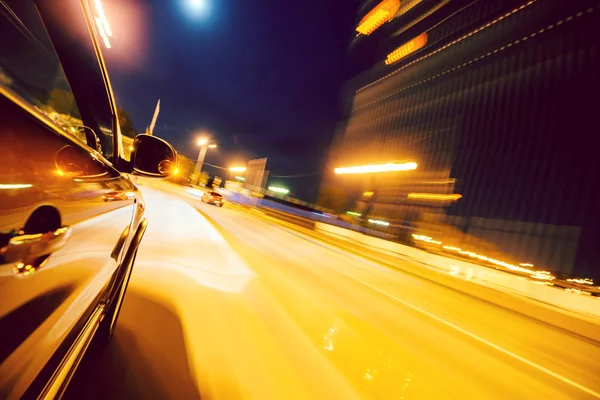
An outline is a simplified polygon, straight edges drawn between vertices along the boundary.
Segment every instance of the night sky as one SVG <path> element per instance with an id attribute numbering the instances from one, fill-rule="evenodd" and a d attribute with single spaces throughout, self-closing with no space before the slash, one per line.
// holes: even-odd
<path id="1" fill-rule="evenodd" d="M 209 132 L 219 146 L 218 151 L 210 150 L 205 162 L 225 166 L 243 162 L 252 157 L 269 157 L 268 168 L 272 175 L 314 174 L 311 178 L 271 179 L 269 183 L 280 183 L 288 187 L 300 198 L 312 200 L 317 193 L 321 172 L 339 112 L 339 88 L 348 77 L 345 59 L 349 43 L 353 35 L 354 20 L 360 0 L 245 0 L 205 0 L 206 8 L 193 9 L 189 4 L 195 0 L 127 1 L 104 1 L 113 32 L 112 48 L 105 51 L 118 104 L 130 114 L 138 131 L 143 131 L 151 120 L 157 100 L 161 98 L 161 110 L 154 134 L 170 141 L 182 155 L 195 158 L 198 151 L 195 141 L 203 130 Z"/>

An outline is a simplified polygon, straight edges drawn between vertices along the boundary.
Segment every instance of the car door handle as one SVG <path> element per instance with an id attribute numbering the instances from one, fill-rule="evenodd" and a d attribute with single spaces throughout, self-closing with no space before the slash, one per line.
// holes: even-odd
<path id="1" fill-rule="evenodd" d="M 0 264 L 11 263 L 17 263 L 17 268 L 36 267 L 40 266 L 47 256 L 63 247 L 69 239 L 71 232 L 71 228 L 66 225 L 56 230 L 45 233 L 27 234 L 19 235 L 12 237 L 4 247 L 0 248 Z"/>

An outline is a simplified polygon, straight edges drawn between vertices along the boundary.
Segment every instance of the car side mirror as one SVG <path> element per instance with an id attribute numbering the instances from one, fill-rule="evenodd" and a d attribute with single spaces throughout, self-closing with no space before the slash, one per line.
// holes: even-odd
<path id="1" fill-rule="evenodd" d="M 138 134 L 133 141 L 133 149 L 131 155 L 132 164 L 134 172 L 142 175 L 146 175 L 156 177 L 168 177 L 174 174 L 176 170 L 177 160 L 177 154 L 174 148 L 167 142 L 157 137 L 146 134 Z"/>

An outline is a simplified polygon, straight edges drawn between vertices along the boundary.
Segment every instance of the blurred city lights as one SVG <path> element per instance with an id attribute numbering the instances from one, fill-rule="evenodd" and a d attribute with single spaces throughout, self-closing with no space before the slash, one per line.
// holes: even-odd
<path id="1" fill-rule="evenodd" d="M 571 278 L 566 280 L 569 282 L 576 283 L 580 284 L 591 285 L 595 284 L 594 283 L 593 280 L 589 278 Z"/>
<path id="2" fill-rule="evenodd" d="M 389 226 L 390 224 L 389 222 L 381 220 L 372 219 L 368 219 L 368 222 L 376 225 L 385 226 Z"/>
<path id="3" fill-rule="evenodd" d="M 240 181 L 245 181 L 245 177 L 240 176 L 236 176 L 235 178 Z"/>
<path id="4" fill-rule="evenodd" d="M 374 192 L 370 191 L 366 191 L 368 192 L 364 192 L 363 195 L 365 197 L 372 197 L 374 194 Z"/>
<path id="5" fill-rule="evenodd" d="M 428 40 L 427 34 L 424 33 L 402 45 L 388 55 L 385 61 L 385 65 L 389 65 L 398 61 L 412 53 L 420 49 L 426 45 Z"/>
<path id="6" fill-rule="evenodd" d="M 362 19 L 356 29 L 356 31 L 364 35 L 369 35 L 384 24 L 394 18 L 400 6 L 400 0 L 383 0 L 366 15 Z"/>
<path id="7" fill-rule="evenodd" d="M 246 171 L 246 167 L 242 167 L 241 166 L 237 167 L 231 167 L 228 169 L 232 172 L 244 172 Z"/>
<path id="8" fill-rule="evenodd" d="M 0 184 L 0 190 L 5 190 L 20 189 L 29 188 L 33 186 L 32 184 Z"/>
<path id="9" fill-rule="evenodd" d="M 459 200 L 463 196 L 460 194 L 440 194 L 420 193 L 409 193 L 406 197 L 413 199 L 435 200 L 444 201 L 454 201 Z"/>
<path id="10" fill-rule="evenodd" d="M 277 187 L 273 186 L 269 186 L 268 189 L 271 191 L 278 193 L 284 194 L 288 194 L 289 192 L 289 190 L 285 188 Z"/>
<path id="11" fill-rule="evenodd" d="M 201 146 L 205 145 L 208 141 L 207 139 L 199 139 L 197 143 L 197 144 Z"/>
<path id="12" fill-rule="evenodd" d="M 349 174 L 372 173 L 415 170 L 417 167 L 417 163 L 413 162 L 408 162 L 404 163 L 392 163 L 369 165 L 360 166 L 344 167 L 335 168 L 335 174 Z"/>
<path id="13" fill-rule="evenodd" d="M 534 265 L 529 263 L 521 263 L 518 265 L 525 267 L 534 267 Z"/>
<path id="14" fill-rule="evenodd" d="M 346 214 L 349 215 L 357 217 L 359 217 L 363 215 L 360 213 L 349 211 L 347 211 Z"/>
<path id="15" fill-rule="evenodd" d="M 460 254 L 496 265 L 501 266 L 509 270 L 526 273 L 537 279 L 551 280 L 555 278 L 547 271 L 536 271 L 495 259 L 469 251 L 465 251 L 458 247 L 446 245 L 441 246 L 444 250 L 456 252 Z M 437 245 L 442 245 L 443 243 L 425 235 L 412 234 L 412 236 L 415 240 Z"/>
<path id="16" fill-rule="evenodd" d="M 215 144 L 212 144 L 208 145 L 208 148 L 217 148 L 217 145 Z"/>
<path id="17" fill-rule="evenodd" d="M 535 271 L 531 276 L 532 278 L 540 280 L 554 280 L 555 278 L 550 272 L 546 271 Z"/>

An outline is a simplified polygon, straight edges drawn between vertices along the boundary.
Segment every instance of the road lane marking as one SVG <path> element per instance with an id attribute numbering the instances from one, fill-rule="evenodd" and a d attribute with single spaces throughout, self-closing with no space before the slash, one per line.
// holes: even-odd
<path id="1" fill-rule="evenodd" d="M 392 299 L 410 308 L 455 330 L 514 359 L 519 361 L 562 382 L 580 390 L 596 398 L 600 398 L 600 393 L 586 387 L 572 380 L 506 349 L 463 328 L 392 294 L 386 291 L 345 273 L 341 271 L 337 270 L 335 271 Z M 273 225 L 293 235 L 338 253 L 359 261 L 365 263 L 375 266 L 379 269 L 389 271 L 389 269 L 382 266 L 377 263 L 322 242 L 299 232 L 296 232 L 284 226 L 274 223 Z"/>
<path id="2" fill-rule="evenodd" d="M 364 285 L 414 310 L 439 322 L 461 333 L 502 353 L 526 364 L 559 380 L 591 395 L 600 399 L 600 393 L 588 388 L 573 381 L 540 365 L 506 349 L 463 328 L 417 306 L 366 282 L 341 272 L 339 272 L 351 279 Z"/>

